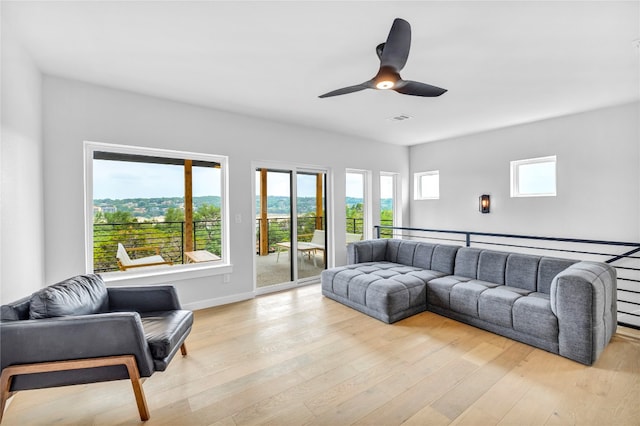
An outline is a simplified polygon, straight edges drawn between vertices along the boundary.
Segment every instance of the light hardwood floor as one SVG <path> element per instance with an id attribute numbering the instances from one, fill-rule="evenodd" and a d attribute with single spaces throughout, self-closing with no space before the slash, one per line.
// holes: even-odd
<path id="1" fill-rule="evenodd" d="M 151 413 L 148 425 L 234 425 L 257 424 L 284 425 L 431 425 L 640 425 L 640 331 L 621 328 L 598 362 L 592 368 L 426 311 L 390 326 L 323 297 L 318 284 L 294 290 L 265 296 L 252 300 L 196 312 L 195 326 L 187 342 L 189 355 L 183 359 L 179 354 L 164 373 L 156 373 L 143 384 Z M 129 381 L 117 382 L 20 392 L 15 395 L 4 416 L 4 425 L 97 424 L 141 424 Z"/>

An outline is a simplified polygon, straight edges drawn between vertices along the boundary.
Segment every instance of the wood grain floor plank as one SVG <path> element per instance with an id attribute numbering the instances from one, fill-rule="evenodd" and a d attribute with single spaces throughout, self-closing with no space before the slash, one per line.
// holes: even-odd
<path id="1" fill-rule="evenodd" d="M 432 404 L 433 408 L 452 420 L 461 415 L 465 409 L 474 403 L 496 383 L 501 379 L 512 369 L 526 358 L 526 357 L 534 348 L 519 343 L 515 343 L 500 353 L 489 363 L 483 365 L 476 371 L 466 376 L 452 389 Z M 466 359 L 467 353 L 460 359 Z"/>
<path id="2" fill-rule="evenodd" d="M 640 426 L 640 331 L 621 327 L 597 363 L 590 367 L 426 311 L 389 326 L 322 296 L 318 284 L 231 304 L 195 312 L 194 328 L 187 342 L 189 356 L 175 358 L 165 372 L 155 374 L 143 384 L 152 417 L 145 426 L 204 425 L 229 426 L 246 425 L 423 425 L 601 425 Z M 3 425 L 141 425 L 129 382 L 120 381 L 19 392 L 13 398 L 3 418 Z"/>

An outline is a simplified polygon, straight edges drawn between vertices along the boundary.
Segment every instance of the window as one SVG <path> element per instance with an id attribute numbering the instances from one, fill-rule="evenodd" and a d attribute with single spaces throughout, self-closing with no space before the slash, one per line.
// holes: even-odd
<path id="1" fill-rule="evenodd" d="M 87 270 L 96 273 L 138 273 L 156 274 L 193 269 L 193 264 L 200 266 L 217 266 L 228 263 L 226 198 L 227 160 L 224 156 L 191 153 L 85 142 L 86 161 Z"/>
<path id="2" fill-rule="evenodd" d="M 511 197 L 526 197 L 549 196 L 556 196 L 556 156 L 544 157 L 513 161 L 511 163 Z"/>
<path id="3" fill-rule="evenodd" d="M 439 199 L 439 170 L 431 171 L 416 173 L 414 175 L 414 199 L 418 200 Z"/>
<path id="4" fill-rule="evenodd" d="M 380 174 L 380 225 L 385 226 L 401 226 L 401 223 L 398 205 L 397 194 L 398 174 L 394 173 L 382 172 Z M 381 238 L 394 238 L 393 229 L 381 229 L 380 234 Z"/>
<path id="5" fill-rule="evenodd" d="M 362 170 L 347 169 L 345 176 L 346 187 L 345 189 L 346 197 L 345 201 L 346 209 L 346 230 L 347 234 L 358 234 L 364 239 L 369 238 L 370 208 L 370 192 L 369 188 L 370 184 L 370 172 Z"/>

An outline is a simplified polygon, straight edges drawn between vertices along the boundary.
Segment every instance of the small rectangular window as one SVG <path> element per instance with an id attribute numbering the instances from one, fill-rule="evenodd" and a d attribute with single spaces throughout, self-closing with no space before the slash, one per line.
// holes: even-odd
<path id="1" fill-rule="evenodd" d="M 414 175 L 414 199 L 418 200 L 439 199 L 439 170 L 431 171 L 416 173 Z"/>
<path id="2" fill-rule="evenodd" d="M 556 156 L 544 157 L 511 161 L 511 197 L 528 197 L 551 196 L 556 196 Z"/>

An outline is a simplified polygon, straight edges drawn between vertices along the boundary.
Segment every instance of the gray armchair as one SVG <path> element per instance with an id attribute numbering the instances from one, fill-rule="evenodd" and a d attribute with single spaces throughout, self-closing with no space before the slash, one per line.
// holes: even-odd
<path id="1" fill-rule="evenodd" d="M 184 342 L 192 329 L 193 313 L 182 309 L 173 286 L 120 287 L 106 288 L 100 275 L 81 275 L 42 289 L 28 297 L 0 307 L 0 394 L 0 422 L 8 396 L 16 391 L 124 379 L 131 380 L 141 420 L 150 418 L 140 378 L 150 376 L 156 371 L 164 371 L 179 348 L 184 356 L 187 352 Z"/>

